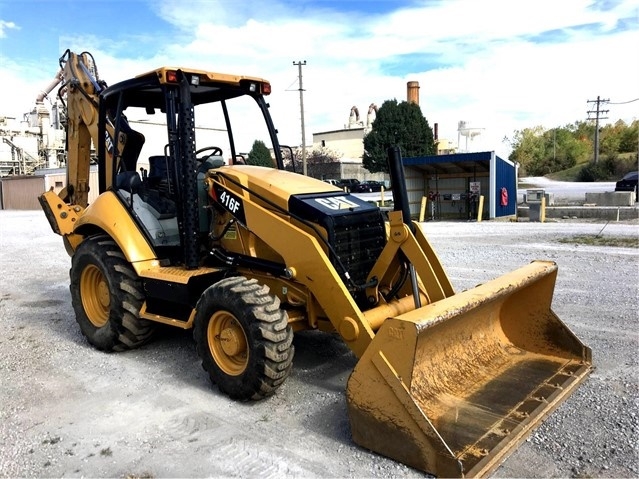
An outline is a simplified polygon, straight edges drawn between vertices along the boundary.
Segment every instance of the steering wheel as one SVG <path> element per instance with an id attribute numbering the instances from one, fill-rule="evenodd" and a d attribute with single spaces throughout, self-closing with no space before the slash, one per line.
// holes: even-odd
<path id="1" fill-rule="evenodd" d="M 200 162 L 204 162 L 205 161 L 212 156 L 222 156 L 222 149 L 216 146 L 209 146 L 200 149 L 196 151 L 196 160 Z M 204 152 L 209 152 L 207 151 L 211 150 L 211 152 L 201 156 L 197 156 Z"/>

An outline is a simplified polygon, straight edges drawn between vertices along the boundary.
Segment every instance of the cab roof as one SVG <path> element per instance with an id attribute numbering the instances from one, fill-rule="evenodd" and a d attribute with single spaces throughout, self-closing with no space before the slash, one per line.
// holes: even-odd
<path id="1" fill-rule="evenodd" d="M 165 106 L 166 87 L 179 86 L 176 74 L 180 72 L 187 77 L 193 105 L 208 103 L 231 99 L 243 95 L 257 96 L 270 93 L 270 84 L 267 80 L 257 77 L 220 73 L 194 69 L 171 67 L 160 67 L 127 80 L 120 82 L 108 87 L 101 92 L 101 98 L 108 107 L 115 107 L 121 98 L 123 110 L 128 107 L 158 108 L 162 110 Z"/>

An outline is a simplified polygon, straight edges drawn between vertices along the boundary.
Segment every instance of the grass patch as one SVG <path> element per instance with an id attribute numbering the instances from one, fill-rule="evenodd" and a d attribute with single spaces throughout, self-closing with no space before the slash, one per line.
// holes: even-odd
<path id="1" fill-rule="evenodd" d="M 103 448 L 100 452 L 101 456 L 108 457 L 112 456 L 112 451 L 109 446 L 108 448 Z"/>
<path id="2" fill-rule="evenodd" d="M 573 182 L 577 180 L 579 173 L 586 163 L 580 163 L 568 169 L 544 175 L 548 178 L 557 181 L 566 181 Z"/>
<path id="3" fill-rule="evenodd" d="M 585 235 L 577 235 L 577 236 L 562 238 L 558 240 L 561 243 L 565 243 L 582 245 L 603 246 L 639 248 L 639 237 L 615 237 L 607 236 Z"/>
<path id="4" fill-rule="evenodd" d="M 545 177 L 557 181 L 582 182 L 611 181 L 619 180 L 625 173 L 636 170 L 637 160 L 637 152 L 619 153 L 612 155 L 603 155 L 596 165 L 591 163 L 590 159 L 581 161 L 571 168 L 547 174 Z"/>

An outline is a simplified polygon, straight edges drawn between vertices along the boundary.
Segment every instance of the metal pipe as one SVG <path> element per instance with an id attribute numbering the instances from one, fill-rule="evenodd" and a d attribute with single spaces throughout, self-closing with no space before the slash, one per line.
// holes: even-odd
<path id="1" fill-rule="evenodd" d="M 364 317 L 373 331 L 377 331 L 386 320 L 386 319 L 399 316 L 415 309 L 415 303 L 427 302 L 427 299 L 425 295 L 421 294 L 417 300 L 415 301 L 412 296 L 406 296 L 388 303 L 380 305 L 367 311 L 363 312 Z"/>
<path id="2" fill-rule="evenodd" d="M 387 151 L 388 166 L 391 179 L 392 189 L 394 204 L 394 211 L 401 211 L 404 223 L 414 232 L 414 226 L 411 221 L 410 209 L 407 192 L 406 183 L 400 148 L 397 146 L 391 146 Z"/>
<path id="3" fill-rule="evenodd" d="M 413 263 L 409 264 L 409 269 L 411 280 L 412 289 L 414 300 L 415 309 L 421 308 L 421 303 L 419 293 L 419 288 L 417 279 L 417 275 Z"/>
<path id="4" fill-rule="evenodd" d="M 411 220 L 410 207 L 408 197 L 404 170 L 402 162 L 401 152 L 399 146 L 393 146 L 387 149 L 389 171 L 391 178 L 394 203 L 394 210 L 402 212 L 403 223 L 407 225 L 411 232 L 415 234 L 415 227 Z M 411 262 L 409 269 L 411 279 L 415 308 L 421 307 L 421 303 L 419 295 L 419 288 L 416 271 Z"/>
<path id="5" fill-rule="evenodd" d="M 36 99 L 36 104 L 42 104 L 44 99 L 64 78 L 63 71 L 64 70 L 60 70 L 56 75 L 52 81 L 40 92 Z"/>

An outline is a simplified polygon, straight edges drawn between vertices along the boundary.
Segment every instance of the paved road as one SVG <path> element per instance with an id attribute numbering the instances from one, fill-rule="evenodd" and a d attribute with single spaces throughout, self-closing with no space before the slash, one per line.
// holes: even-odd
<path id="1" fill-rule="evenodd" d="M 523 202 L 523 197 L 527 189 L 543 189 L 548 193 L 554 194 L 555 204 L 583 204 L 585 201 L 585 193 L 595 193 L 612 192 L 615 188 L 615 182 L 575 182 L 557 181 L 542 177 L 525 177 L 520 179 L 520 185 L 518 191 L 518 203 Z"/>

